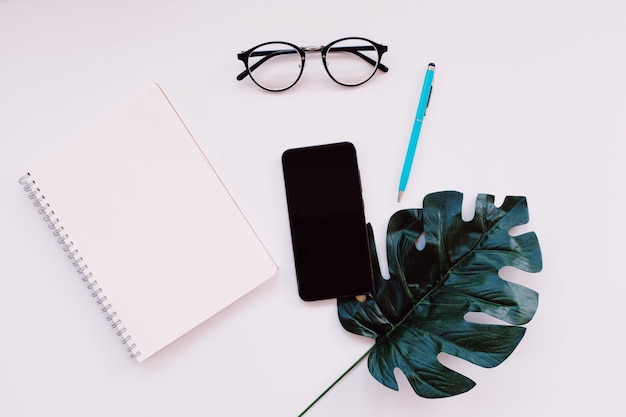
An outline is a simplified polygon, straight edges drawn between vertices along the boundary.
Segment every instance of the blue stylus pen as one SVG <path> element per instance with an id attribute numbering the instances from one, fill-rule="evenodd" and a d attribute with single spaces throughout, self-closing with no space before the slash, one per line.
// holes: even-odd
<path id="1" fill-rule="evenodd" d="M 427 106 L 428 106 L 432 90 L 432 85 L 434 76 L 435 64 L 433 63 L 429 63 L 426 73 L 413 126 L 411 135 L 401 175 L 399 187 L 398 202 L 400 202 L 407 185 L 420 133 Z"/>

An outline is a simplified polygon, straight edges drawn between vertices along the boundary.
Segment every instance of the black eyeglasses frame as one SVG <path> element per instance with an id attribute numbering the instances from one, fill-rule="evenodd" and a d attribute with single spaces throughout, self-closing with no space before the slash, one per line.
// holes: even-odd
<path id="1" fill-rule="evenodd" d="M 274 56 L 287 53 L 293 53 L 293 50 L 275 51 L 254 51 L 262 46 L 272 44 L 283 44 L 292 48 L 300 55 L 301 62 L 300 71 L 295 81 L 286 87 L 279 89 L 270 89 L 258 83 L 253 76 L 250 77 L 259 87 L 267 91 L 276 92 L 284 91 L 294 86 L 300 79 L 304 70 L 307 52 L 320 52 L 324 68 L 326 72 L 333 81 L 340 85 L 348 87 L 355 87 L 363 84 L 371 79 L 376 72 L 375 70 L 367 79 L 355 84 L 348 84 L 338 81 L 331 73 L 327 65 L 326 56 L 329 50 L 335 45 L 340 42 L 348 40 L 360 40 L 365 41 L 373 45 L 377 52 L 378 60 L 375 61 L 366 55 L 362 54 L 358 48 L 347 46 L 338 49 L 353 53 L 383 72 L 388 72 L 389 68 L 381 63 L 382 55 L 388 51 L 388 47 L 363 37 L 345 37 L 336 40 L 324 46 L 314 46 L 300 47 L 291 43 L 282 41 L 275 41 L 265 42 L 237 54 L 237 58 L 242 61 L 246 69 L 235 77 L 239 82 L 248 76 L 263 63 Z M 249 58 L 253 56 L 258 56 L 265 55 L 265 58 L 263 58 L 251 66 L 249 66 Z"/>

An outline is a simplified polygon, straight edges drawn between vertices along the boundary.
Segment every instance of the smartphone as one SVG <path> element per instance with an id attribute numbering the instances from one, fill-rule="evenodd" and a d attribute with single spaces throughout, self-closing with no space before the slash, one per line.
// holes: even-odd
<path id="1" fill-rule="evenodd" d="M 355 147 L 349 141 L 318 146 L 290 149 L 283 153 L 282 161 L 287 203 L 299 296 L 306 301 L 310 301 L 368 294 L 373 288 L 373 277 L 360 178 Z"/>

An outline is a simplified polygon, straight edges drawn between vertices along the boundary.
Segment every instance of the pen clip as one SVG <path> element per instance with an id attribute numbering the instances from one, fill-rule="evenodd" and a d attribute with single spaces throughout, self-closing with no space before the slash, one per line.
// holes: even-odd
<path id="1" fill-rule="evenodd" d="M 433 85 L 431 85 L 426 105 L 424 112 L 424 116 L 426 115 L 429 105 L 432 94 Z"/>

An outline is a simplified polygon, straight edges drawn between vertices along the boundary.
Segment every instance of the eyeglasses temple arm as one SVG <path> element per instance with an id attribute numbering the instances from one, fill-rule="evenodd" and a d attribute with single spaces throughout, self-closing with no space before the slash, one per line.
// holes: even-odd
<path id="1" fill-rule="evenodd" d="M 261 59 L 247 69 L 238 74 L 236 78 L 239 81 L 243 80 L 247 76 L 253 71 L 269 59 L 279 55 L 298 53 L 296 50 L 271 50 L 269 51 L 257 51 L 250 54 L 250 56 L 264 56 Z M 243 53 L 238 55 L 238 58 L 243 61 L 244 57 Z"/>
<path id="2" fill-rule="evenodd" d="M 243 79 L 249 75 L 249 73 L 247 69 L 237 75 L 236 79 L 239 81 L 243 80 Z"/>
<path id="3" fill-rule="evenodd" d="M 346 46 L 344 47 L 340 47 L 332 48 L 332 50 L 336 51 L 349 52 L 354 54 L 358 56 L 370 64 L 377 67 L 379 69 L 384 72 L 388 72 L 389 68 L 385 65 L 376 61 L 365 55 L 360 52 L 360 50 L 371 50 L 375 48 L 368 46 L 358 47 L 360 46 Z"/>
<path id="4" fill-rule="evenodd" d="M 389 68 L 385 65 L 381 63 L 377 63 L 369 57 L 357 51 L 354 51 L 355 54 L 363 59 L 372 65 L 377 65 L 377 68 L 384 72 L 388 72 Z"/>

